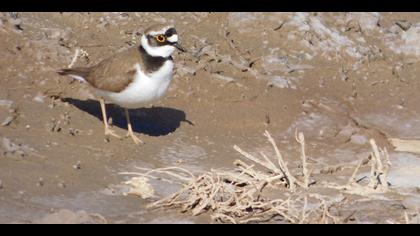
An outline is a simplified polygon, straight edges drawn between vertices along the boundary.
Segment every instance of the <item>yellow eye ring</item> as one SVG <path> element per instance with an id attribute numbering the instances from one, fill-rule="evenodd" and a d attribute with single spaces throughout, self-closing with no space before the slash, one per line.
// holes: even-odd
<path id="1" fill-rule="evenodd" d="M 158 35 L 155 37 L 158 42 L 162 43 L 166 41 L 166 37 L 162 35 Z"/>

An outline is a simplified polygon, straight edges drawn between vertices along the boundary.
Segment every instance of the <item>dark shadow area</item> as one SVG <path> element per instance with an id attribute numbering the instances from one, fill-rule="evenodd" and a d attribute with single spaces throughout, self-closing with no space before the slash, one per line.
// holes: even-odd
<path id="1" fill-rule="evenodd" d="M 134 132 L 140 133 L 152 136 L 157 136 L 166 135 L 175 131 L 180 126 L 181 122 L 186 122 L 193 126 L 193 123 L 187 120 L 185 112 L 176 109 L 163 107 L 150 107 L 152 108 L 129 109 L 131 121 Z M 95 100 L 81 100 L 70 98 L 63 98 L 60 100 L 71 104 L 79 109 L 88 113 L 94 116 L 102 122 L 102 115 L 99 102 Z M 113 127 L 114 126 L 127 130 L 127 124 L 123 108 L 113 104 L 107 104 L 106 107 L 108 119 L 112 118 Z"/>

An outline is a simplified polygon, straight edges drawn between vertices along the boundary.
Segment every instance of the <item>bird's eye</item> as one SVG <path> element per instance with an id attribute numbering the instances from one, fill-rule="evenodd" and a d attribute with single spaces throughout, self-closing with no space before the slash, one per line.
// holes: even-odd
<path id="1" fill-rule="evenodd" d="M 163 35 L 158 35 L 155 37 L 158 42 L 162 43 L 166 41 L 166 37 Z"/>

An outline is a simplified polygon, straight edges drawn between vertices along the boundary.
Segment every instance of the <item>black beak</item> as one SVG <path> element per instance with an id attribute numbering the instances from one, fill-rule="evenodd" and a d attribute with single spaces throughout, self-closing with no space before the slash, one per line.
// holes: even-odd
<path id="1" fill-rule="evenodd" d="M 179 50 L 182 52 L 186 52 L 186 49 L 181 46 L 178 42 L 176 42 L 172 44 L 174 46 Z"/>

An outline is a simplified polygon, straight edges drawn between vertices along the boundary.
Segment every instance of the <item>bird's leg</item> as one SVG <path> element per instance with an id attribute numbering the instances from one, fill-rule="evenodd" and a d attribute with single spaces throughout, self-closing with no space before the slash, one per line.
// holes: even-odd
<path id="1" fill-rule="evenodd" d="M 130 119 L 129 112 L 127 108 L 125 108 L 125 114 L 127 122 L 128 131 L 126 137 L 130 136 L 136 145 L 137 144 L 143 144 L 144 142 L 136 136 L 133 132 L 133 131 Z"/>
<path id="2" fill-rule="evenodd" d="M 101 98 L 99 99 L 101 108 L 102 114 L 105 130 L 105 136 L 111 136 L 115 137 L 119 139 L 121 139 L 121 137 L 114 133 L 114 131 L 109 128 L 109 125 L 107 120 L 106 109 L 105 103 L 103 99 Z"/>

